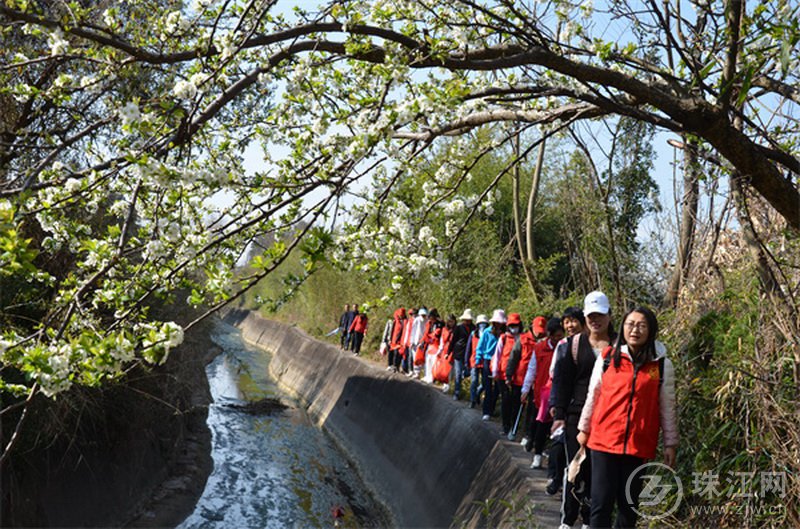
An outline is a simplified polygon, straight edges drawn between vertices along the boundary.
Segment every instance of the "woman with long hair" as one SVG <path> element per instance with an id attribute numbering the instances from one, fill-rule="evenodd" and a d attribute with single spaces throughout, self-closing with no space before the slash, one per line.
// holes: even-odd
<path id="1" fill-rule="evenodd" d="M 608 348 L 595 362 L 587 397 L 579 422 L 578 442 L 590 448 L 592 466 L 591 527 L 610 527 L 614 506 L 618 507 L 615 527 L 636 527 L 639 494 L 642 487 L 642 474 L 635 471 L 643 464 L 655 458 L 660 429 L 663 435 L 665 464 L 671 467 L 675 464 L 678 436 L 675 400 L 674 369 L 663 344 L 657 340 L 658 324 L 655 314 L 647 307 L 639 307 L 625 314 L 618 338 L 614 346 Z"/>

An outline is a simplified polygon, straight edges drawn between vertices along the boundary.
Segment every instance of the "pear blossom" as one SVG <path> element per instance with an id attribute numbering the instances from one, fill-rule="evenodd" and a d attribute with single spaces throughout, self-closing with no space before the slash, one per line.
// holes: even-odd
<path id="1" fill-rule="evenodd" d="M 63 31 L 59 29 L 50 33 L 49 36 L 51 56 L 55 56 L 62 55 L 67 53 L 69 49 L 69 44 L 67 40 L 65 40 Z"/>
<path id="2" fill-rule="evenodd" d="M 138 105 L 132 101 L 128 101 L 120 110 L 120 117 L 122 118 L 123 124 L 130 124 L 139 122 L 141 119 L 141 114 Z"/>
<path id="3" fill-rule="evenodd" d="M 184 80 L 179 80 L 175 85 L 173 89 L 173 94 L 177 97 L 181 99 L 194 99 L 198 93 L 197 88 L 192 82 Z"/>

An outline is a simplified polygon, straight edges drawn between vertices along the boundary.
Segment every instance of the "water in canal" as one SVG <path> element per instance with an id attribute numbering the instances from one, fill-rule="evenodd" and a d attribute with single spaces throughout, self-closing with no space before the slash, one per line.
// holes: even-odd
<path id="1" fill-rule="evenodd" d="M 212 433 L 212 454 L 215 467 L 193 512 L 179 528 L 233 528 L 333 527 L 336 520 L 334 511 L 344 515 L 339 521 L 342 527 L 384 527 L 391 523 L 384 509 L 371 495 L 352 467 L 327 436 L 310 422 L 302 406 L 282 393 L 267 373 L 269 354 L 244 343 L 238 330 L 221 322 L 216 325 L 213 340 L 224 350 L 206 369 L 214 402 L 209 408 L 208 423 Z M 276 398 L 288 407 L 270 411 L 270 405 L 258 410 L 246 411 L 241 407 L 253 402 L 268 403 Z"/>

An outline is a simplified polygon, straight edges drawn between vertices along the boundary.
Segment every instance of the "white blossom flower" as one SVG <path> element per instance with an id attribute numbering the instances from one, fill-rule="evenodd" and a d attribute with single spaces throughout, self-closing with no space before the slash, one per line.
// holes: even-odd
<path id="1" fill-rule="evenodd" d="M 455 216 L 461 214 L 465 209 L 465 205 L 464 201 L 459 198 L 457 198 L 444 205 L 444 211 L 445 215 L 450 216 Z"/>
<path id="2" fill-rule="evenodd" d="M 138 105 L 131 100 L 120 109 L 119 113 L 121 118 L 124 124 L 138 123 L 141 119 L 141 114 Z"/>
<path id="3" fill-rule="evenodd" d="M 110 27 L 114 27 L 116 24 L 115 13 L 115 9 L 107 9 L 103 12 L 102 19 L 106 26 Z"/>
<path id="4" fill-rule="evenodd" d="M 161 329 L 162 332 L 165 336 L 166 342 L 166 346 L 170 348 L 180 345 L 184 339 L 184 331 L 181 326 L 174 322 L 165 322 Z"/>
<path id="5" fill-rule="evenodd" d="M 192 9 L 197 12 L 201 12 L 213 4 L 215 0 L 193 0 L 191 4 Z"/>
<path id="6" fill-rule="evenodd" d="M 189 81 L 183 80 L 179 80 L 175 85 L 173 89 L 173 94 L 177 97 L 181 99 L 193 99 L 197 94 L 197 88 L 194 84 Z"/>
<path id="7" fill-rule="evenodd" d="M 208 74 L 201 72 L 197 72 L 190 77 L 189 82 L 199 89 L 210 77 Z"/>
<path id="8" fill-rule="evenodd" d="M 225 60 L 232 56 L 236 53 L 235 34 L 231 31 L 222 31 L 214 37 L 214 45 L 219 49 L 221 54 L 220 56 L 222 60 Z"/>
<path id="9" fill-rule="evenodd" d="M 157 239 L 153 239 L 146 244 L 145 251 L 145 255 L 150 258 L 155 258 L 159 257 L 162 253 L 164 249 L 164 245 L 161 241 Z"/>
<path id="10" fill-rule="evenodd" d="M 69 43 L 65 40 L 63 31 L 57 28 L 57 30 L 49 34 L 49 40 L 51 52 L 51 56 L 56 56 L 64 54 L 69 50 Z"/>
<path id="11" fill-rule="evenodd" d="M 184 19 L 180 11 L 172 11 L 166 16 L 164 26 L 167 33 L 172 34 L 179 32 L 184 32 L 189 26 L 189 20 Z"/>
<path id="12" fill-rule="evenodd" d="M 418 236 L 420 242 L 426 243 L 433 235 L 432 229 L 428 226 L 423 226 L 420 230 Z"/>
<path id="13" fill-rule="evenodd" d="M 447 237 L 453 237 L 456 233 L 458 229 L 458 225 L 456 221 L 452 219 L 448 219 L 445 224 L 445 233 Z"/>
<path id="14" fill-rule="evenodd" d="M 73 194 L 77 192 L 81 189 L 82 186 L 81 181 L 75 178 L 69 178 L 65 183 L 64 187 L 69 194 Z"/>

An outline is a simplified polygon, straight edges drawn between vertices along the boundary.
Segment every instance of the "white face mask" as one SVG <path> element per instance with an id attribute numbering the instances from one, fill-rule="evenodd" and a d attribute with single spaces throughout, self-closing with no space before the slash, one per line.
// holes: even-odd
<path id="1" fill-rule="evenodd" d="M 518 334 L 520 331 L 519 327 L 515 326 L 512 326 L 508 327 L 508 329 L 511 334 Z"/>

